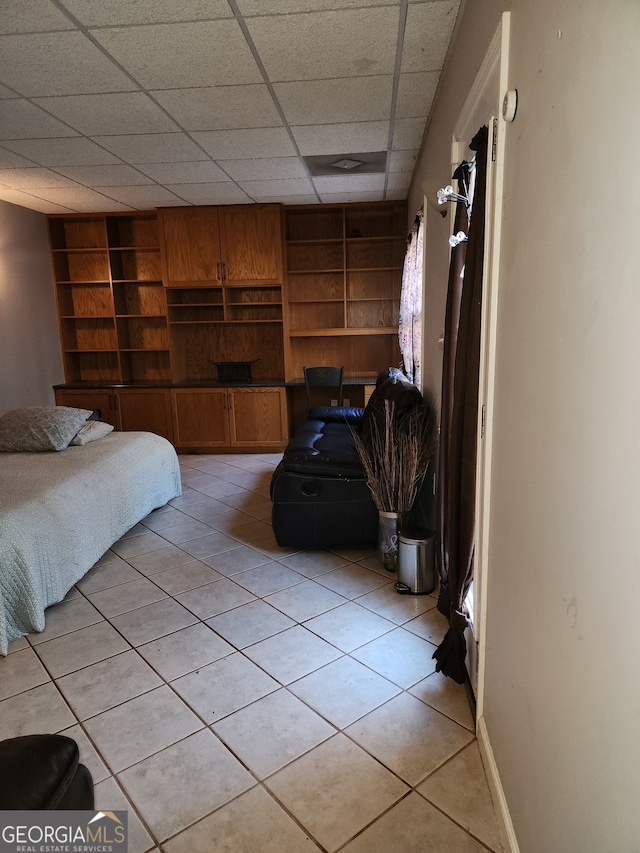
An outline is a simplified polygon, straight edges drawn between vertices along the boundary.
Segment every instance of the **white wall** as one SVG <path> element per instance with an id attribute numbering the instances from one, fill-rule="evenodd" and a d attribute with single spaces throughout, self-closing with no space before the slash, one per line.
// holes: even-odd
<path id="1" fill-rule="evenodd" d="M 505 190 L 497 340 L 497 359 L 484 714 L 521 853 L 620 853 L 640 850 L 639 763 L 640 685 L 637 662 L 640 634 L 636 612 L 640 594 L 640 381 L 640 278 L 637 269 L 640 126 L 637 89 L 640 6 L 636 0 L 513 0 L 509 7 L 495 0 L 467 3 L 455 50 L 463 65 L 445 75 L 413 194 L 418 197 L 420 181 L 431 182 L 438 162 L 447 163 L 452 126 L 503 8 L 511 8 L 511 81 L 520 94 L 517 118 L 507 129 Z M 428 278 L 428 299 L 441 327 L 445 283 L 439 255 Z M 439 368 L 433 365 L 430 376 L 439 383 Z M 440 237 L 437 222 L 428 244 Z"/>
<path id="2" fill-rule="evenodd" d="M 0 414 L 12 408 L 33 405 L 52 405 L 54 401 L 52 386 L 64 380 L 56 316 L 55 300 L 46 231 L 46 217 L 42 214 L 0 200 Z"/>

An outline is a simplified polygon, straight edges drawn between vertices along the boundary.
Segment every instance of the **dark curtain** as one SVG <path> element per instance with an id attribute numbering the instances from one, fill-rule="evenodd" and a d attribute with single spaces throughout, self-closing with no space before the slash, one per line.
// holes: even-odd
<path id="1" fill-rule="evenodd" d="M 464 604 L 473 576 L 479 373 L 483 259 L 484 255 L 485 210 L 488 129 L 483 126 L 474 137 L 469 147 L 475 152 L 475 186 L 470 224 L 464 203 L 457 202 L 454 233 L 461 230 L 468 234 L 468 241 L 452 248 L 445 322 L 437 510 L 440 586 L 438 610 L 449 619 L 449 629 L 434 655 L 437 670 L 461 684 L 466 680 L 466 644 L 464 632 L 468 624 L 468 612 Z M 463 162 L 454 175 L 461 187 L 469 185 L 470 164 Z"/>

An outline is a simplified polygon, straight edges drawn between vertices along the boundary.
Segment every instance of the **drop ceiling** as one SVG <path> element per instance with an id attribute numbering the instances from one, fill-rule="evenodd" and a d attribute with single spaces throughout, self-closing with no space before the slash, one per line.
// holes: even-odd
<path id="1" fill-rule="evenodd" d="M 161 206 L 271 202 L 298 204 L 405 198 L 461 0 L 0 0 L 0 199 L 47 213 L 147 209 Z M 330 165 L 347 159 L 366 163 L 349 169 Z"/>

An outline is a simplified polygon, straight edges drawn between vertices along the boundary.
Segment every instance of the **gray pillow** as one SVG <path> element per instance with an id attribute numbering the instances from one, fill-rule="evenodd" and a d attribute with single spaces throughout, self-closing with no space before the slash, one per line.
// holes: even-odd
<path id="1" fill-rule="evenodd" d="M 32 407 L 11 410 L 0 417 L 0 451 L 11 452 L 26 452 L 59 451 L 65 449 L 92 413 L 88 410 L 64 406 L 53 406 L 49 407 Z"/>

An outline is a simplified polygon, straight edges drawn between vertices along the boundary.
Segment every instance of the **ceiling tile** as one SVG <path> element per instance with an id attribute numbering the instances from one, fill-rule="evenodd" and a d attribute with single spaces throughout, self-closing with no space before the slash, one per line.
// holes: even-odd
<path id="1" fill-rule="evenodd" d="M 270 79 L 274 81 L 291 81 L 366 75 L 392 74 L 394 70 L 399 13 L 399 4 L 382 8 L 368 8 L 365 13 L 359 9 L 251 18 L 247 19 L 247 25 Z"/>
<path id="2" fill-rule="evenodd" d="M 253 129 L 194 132 L 191 136 L 215 159 L 243 159 L 248 158 L 286 156 L 295 154 L 295 148 L 285 128 L 281 127 L 266 127 Z"/>
<path id="3" fill-rule="evenodd" d="M 129 91 L 135 88 L 131 80 L 82 33 L 78 31 L 74 32 L 39 33 L 26 35 L 0 36 L 0 78 L 4 84 L 12 87 L 26 97 L 35 97 L 53 95 L 84 94 L 103 92 Z"/>
<path id="4" fill-rule="evenodd" d="M 425 127 L 425 118 L 409 118 L 395 120 L 392 146 L 392 150 L 413 149 L 420 148 Z"/>
<path id="5" fill-rule="evenodd" d="M 0 17 L 0 33 L 24 33 L 41 31 L 74 29 L 74 24 L 48 0 L 2 0 L 2 13 Z"/>
<path id="6" fill-rule="evenodd" d="M 389 174 L 387 184 L 387 190 L 392 191 L 396 190 L 407 191 L 410 185 L 412 177 L 412 173 L 408 172 L 395 172 Z"/>
<path id="7" fill-rule="evenodd" d="M 438 2 L 410 4 L 408 8 L 401 67 L 401 72 L 415 72 L 439 70 L 442 66 L 455 22 L 460 0 L 446 0 L 446 2 Z"/>
<path id="8" fill-rule="evenodd" d="M 58 203 L 78 211 L 86 212 L 128 209 L 126 205 L 113 201 L 104 194 L 85 187 L 78 186 L 73 188 L 40 189 L 36 192 L 40 198 Z"/>
<path id="9" fill-rule="evenodd" d="M 284 194 L 292 196 L 299 195 L 307 195 L 313 193 L 313 186 L 308 178 L 295 178 L 293 179 L 255 181 L 240 181 L 242 188 L 253 198 L 257 198 L 272 197 Z"/>
<path id="10" fill-rule="evenodd" d="M 303 165 L 297 157 L 284 157 L 280 158 L 270 158 L 239 160 L 219 160 L 218 164 L 225 170 L 232 179 L 240 181 L 253 180 L 259 180 L 307 177 L 307 173 Z"/>
<path id="11" fill-rule="evenodd" d="M 209 160 L 205 161 L 180 163 L 150 164 L 140 164 L 139 169 L 145 174 L 162 184 L 195 183 L 201 182 L 206 183 L 222 181 L 228 181 L 228 176 L 215 164 Z"/>
<path id="12" fill-rule="evenodd" d="M 389 130 L 389 121 L 380 121 L 378 122 L 367 122 L 319 125 L 297 126 L 291 128 L 294 137 L 302 155 L 341 154 L 358 151 L 362 152 L 386 150 L 387 146 Z"/>
<path id="13" fill-rule="evenodd" d="M 388 190 L 385 194 L 385 198 L 388 200 L 407 200 L 407 192 L 403 190 Z"/>
<path id="14" fill-rule="evenodd" d="M 419 149 L 407 150 L 392 151 L 389 158 L 389 173 L 406 171 L 413 173 L 416 165 Z"/>
<path id="15" fill-rule="evenodd" d="M 110 28 L 91 30 L 92 34 L 111 54 L 146 89 L 168 89 L 262 82 L 262 76 L 237 21 L 231 19 L 180 24 L 163 24 L 122 28 Z"/>
<path id="16" fill-rule="evenodd" d="M 102 188 L 102 192 L 114 199 L 130 206 L 143 209 L 158 206 L 181 204 L 180 200 L 169 190 L 164 187 L 153 184 L 144 186 L 114 186 Z"/>
<path id="17" fill-rule="evenodd" d="M 119 163 L 119 159 L 90 140 L 82 137 L 64 138 L 18 140 L 4 143 L 6 147 L 15 152 L 29 158 L 40 165 L 52 167 L 65 165 L 78 166 Z"/>
<path id="18" fill-rule="evenodd" d="M 227 0 L 182 0 L 178 3 L 174 0 L 110 0 L 64 0 L 65 6 L 86 26 L 137 24 L 211 19 L 229 17 L 233 15 Z M 14 0 L 14 2 L 24 2 L 24 0 Z"/>
<path id="19" fill-rule="evenodd" d="M 207 159 L 206 154 L 186 134 L 179 132 L 173 133 L 137 134 L 114 136 L 95 136 L 95 142 L 107 149 L 123 160 L 131 164 L 146 163 L 157 163 L 188 162 Z"/>
<path id="20" fill-rule="evenodd" d="M 396 118 L 425 117 L 429 115 L 439 79 L 439 71 L 416 72 L 399 75 L 399 83 L 395 114 Z"/>
<path id="21" fill-rule="evenodd" d="M 349 174 L 349 175 L 313 177 L 313 182 L 318 192 L 322 195 L 326 193 L 355 192 L 382 192 L 384 188 L 384 184 L 385 178 L 384 174 L 371 174 L 355 175 Z"/>
<path id="22" fill-rule="evenodd" d="M 47 201 L 40 199 L 33 195 L 16 190 L 0 187 L 0 198 L 4 201 L 8 202 L 44 213 L 65 213 L 74 209 L 63 206 Z"/>
<path id="23" fill-rule="evenodd" d="M 250 203 L 251 199 L 233 182 L 205 184 L 187 184 L 169 185 L 169 188 L 186 201 L 196 205 L 209 204 L 225 204 Z"/>
<path id="24" fill-rule="evenodd" d="M 347 192 L 337 193 L 325 192 L 321 194 L 321 199 L 323 203 L 343 203 L 367 201 L 376 201 L 383 200 L 383 192 L 367 191 L 369 192 Z"/>
<path id="25" fill-rule="evenodd" d="M 360 8 L 389 5 L 389 0 L 269 0 L 268 9 L 268 14 L 272 15 L 307 12 L 314 12 L 325 10 Z M 246 16 L 265 15 L 265 0 L 237 0 L 237 4 L 241 13 Z"/>
<path id="26" fill-rule="evenodd" d="M 275 127 L 282 122 L 266 85 L 244 85 L 187 89 L 152 92 L 158 101 L 176 120 L 184 129 L 197 131 L 227 129 L 247 127 Z"/>
<path id="27" fill-rule="evenodd" d="M 176 130 L 175 124 L 147 95 L 141 92 L 83 95 L 36 99 L 38 104 L 84 134 L 90 136 L 130 133 L 149 133 Z M 63 134 L 47 133 L 52 136 Z M 46 134 L 35 134 L 40 137 Z"/>
<path id="28" fill-rule="evenodd" d="M 48 169 L 40 167 L 34 167 L 30 168 L 20 168 L 4 169 L 0 170 L 0 184 L 16 189 L 44 188 L 59 187 L 73 187 L 78 186 L 76 182 L 66 177 Z"/>
<path id="29" fill-rule="evenodd" d="M 4 100 L 0 112 L 0 139 L 13 139 L 59 137 L 72 137 L 78 135 L 76 131 L 48 114 L 37 106 L 23 99 Z"/>
<path id="30" fill-rule="evenodd" d="M 132 186 L 152 183 L 152 180 L 133 167 L 122 164 L 117 165 L 103 165 L 68 167 L 58 167 L 61 173 L 81 184 L 94 187 Z"/>
<path id="31" fill-rule="evenodd" d="M 393 77 L 389 76 L 364 77 L 285 83 L 279 83 L 274 86 L 275 91 L 289 125 L 324 124 L 384 120 L 389 118 L 391 104 Z"/>
<path id="32" fill-rule="evenodd" d="M 8 168 L 31 167 L 35 164 L 33 162 L 20 156 L 12 151 L 4 147 L 0 147 L 0 169 Z"/>

